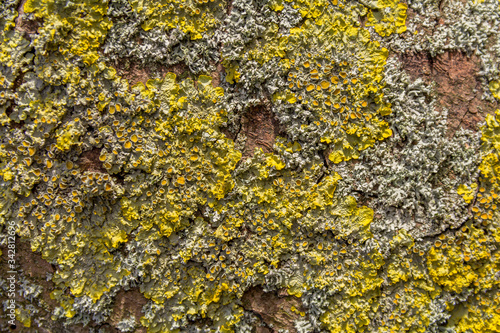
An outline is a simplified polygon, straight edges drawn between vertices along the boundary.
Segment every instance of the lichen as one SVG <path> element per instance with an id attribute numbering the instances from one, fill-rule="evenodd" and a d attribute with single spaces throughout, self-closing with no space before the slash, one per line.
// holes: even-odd
<path id="1" fill-rule="evenodd" d="M 107 8 L 106 2 L 92 0 L 81 2 L 69 3 L 64 5 L 52 0 L 27 0 L 24 5 L 24 11 L 27 13 L 33 13 L 36 17 L 44 20 L 44 25 L 39 31 L 34 43 L 39 52 L 47 54 L 52 51 L 56 51 L 60 52 L 62 56 L 67 58 L 78 56 L 82 59 L 85 64 L 89 65 L 95 62 L 99 57 L 97 50 L 99 46 L 103 41 L 107 31 L 112 25 L 106 16 Z"/>
<path id="2" fill-rule="evenodd" d="M 141 16 L 143 21 L 141 27 L 146 31 L 156 27 L 164 27 L 167 29 L 173 29 L 177 28 L 191 35 L 191 39 L 198 39 L 202 38 L 202 34 L 214 29 L 221 22 L 225 12 L 226 5 L 226 1 L 215 0 L 197 1 L 175 1 L 169 0 L 157 2 L 158 1 L 145 1 L 131 0 L 130 4 L 133 10 Z"/>
<path id="3" fill-rule="evenodd" d="M 382 36 L 387 36 L 396 33 L 402 33 L 406 31 L 406 15 L 407 5 L 398 1 L 390 0 L 377 0 L 367 15 L 367 26 L 373 26 L 376 32 Z"/>
<path id="4" fill-rule="evenodd" d="M 287 27 L 285 23 L 276 24 L 273 20 L 263 24 L 266 30 L 260 33 L 256 43 L 250 45 L 250 51 L 240 48 L 227 47 L 227 52 L 223 55 L 229 82 L 233 84 L 233 77 L 244 69 L 252 71 L 251 67 L 258 65 L 265 67 L 267 63 L 278 60 L 279 72 L 286 76 L 287 80 L 271 90 L 276 113 L 287 129 L 294 140 L 310 141 L 316 133 L 318 142 L 325 142 L 330 148 L 330 160 L 337 163 L 359 157 L 359 152 L 390 136 L 392 132 L 382 117 L 391 113 L 390 105 L 382 101 L 384 83 L 383 78 L 383 70 L 388 51 L 376 41 L 372 41 L 369 32 L 358 24 L 358 16 L 373 12 L 362 5 L 331 6 L 328 1 L 321 1 L 313 5 L 306 1 L 289 1 L 295 12 L 289 13 L 303 18 L 304 22 L 299 27 Z M 252 78 L 240 75 L 236 81 L 241 85 Z M 388 23 L 403 24 L 405 19 L 396 23 L 394 19 L 384 18 Z M 293 115 L 301 117 L 303 121 L 295 122 L 290 120 Z M 273 16 L 274 5 L 270 4 L 269 15 Z"/>
<path id="5" fill-rule="evenodd" d="M 500 111 L 479 110 L 478 120 L 488 112 L 478 134 L 469 129 L 447 130 L 452 112 L 440 107 L 435 85 L 405 73 L 403 52 L 428 52 L 430 57 L 444 51 L 477 52 L 479 59 L 477 88 L 491 104 L 498 95 L 498 1 L 489 0 L 454 3 L 433 1 L 280 0 L 188 1 L 80 1 L 27 0 L 0 3 L 0 252 L 5 257 L 7 223 L 15 223 L 18 242 L 28 242 L 31 253 L 53 269 L 40 287 L 21 268 L 20 301 L 15 317 L 22 326 L 51 331 L 71 330 L 78 325 L 100 327 L 106 323 L 123 332 L 145 329 L 149 332 L 251 332 L 257 324 L 295 332 L 499 332 L 499 271 Z M 248 306 L 252 290 L 260 290 L 268 296 L 293 300 L 293 305 L 279 311 L 284 320 L 267 320 Z M 117 311 L 119 294 L 131 289 L 142 298 L 137 313 Z M 0 296 L 5 297 L 6 277 L 0 273 Z M 264 135 L 251 131 L 262 126 Z"/>

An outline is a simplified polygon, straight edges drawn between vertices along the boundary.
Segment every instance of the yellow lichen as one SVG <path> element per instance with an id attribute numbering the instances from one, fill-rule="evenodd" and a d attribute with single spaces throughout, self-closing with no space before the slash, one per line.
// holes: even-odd
<path id="1" fill-rule="evenodd" d="M 69 58 L 75 55 L 81 57 L 84 62 L 89 65 L 97 61 L 98 57 L 97 49 L 104 38 L 108 29 L 113 25 L 106 16 L 108 7 L 106 3 L 96 0 L 92 0 L 75 2 L 65 5 L 60 4 L 52 0 L 28 0 L 24 5 L 24 11 L 27 13 L 34 13 L 35 16 L 44 19 L 44 26 L 39 30 L 39 36 L 35 42 L 44 48 L 45 52 L 54 52 L 53 45 L 60 45 L 55 50 L 59 51 L 64 57 Z M 58 8 L 58 6 L 64 6 L 64 8 Z"/>
<path id="2" fill-rule="evenodd" d="M 368 19 L 366 25 L 369 26 L 373 26 L 377 33 L 382 36 L 388 36 L 394 33 L 402 33 L 406 31 L 406 24 L 405 26 L 407 5 L 396 0 L 377 0 L 376 3 L 375 8 L 371 8 L 368 13 Z"/>
<path id="3" fill-rule="evenodd" d="M 147 31 L 156 27 L 170 29 L 178 28 L 184 32 L 189 34 L 193 40 L 202 38 L 203 34 L 208 33 L 221 22 L 226 4 L 225 0 L 185 1 L 172 0 L 152 1 L 146 1 L 132 0 L 130 3 L 134 11 L 146 18 L 145 22 L 142 24 L 142 28 Z"/>

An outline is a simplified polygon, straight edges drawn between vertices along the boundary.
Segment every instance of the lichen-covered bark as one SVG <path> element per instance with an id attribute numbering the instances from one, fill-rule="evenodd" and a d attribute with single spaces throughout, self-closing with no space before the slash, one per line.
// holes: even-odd
<path id="1" fill-rule="evenodd" d="M 0 329 L 21 332 L 460 332 L 500 332 L 500 198 L 500 111 L 498 107 L 500 92 L 500 2 L 496 0 L 409 1 L 389 0 L 160 0 L 106 0 L 102 1 L 0 0 L 0 298 Z M 16 327 L 8 323 L 7 225 L 15 225 L 17 286 Z"/>

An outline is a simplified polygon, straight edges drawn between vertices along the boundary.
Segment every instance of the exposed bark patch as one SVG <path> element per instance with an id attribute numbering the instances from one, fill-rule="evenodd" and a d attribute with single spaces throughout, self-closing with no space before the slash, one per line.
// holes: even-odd
<path id="1" fill-rule="evenodd" d="M 269 102 L 264 103 L 253 107 L 251 107 L 241 119 L 241 132 L 246 136 L 246 140 L 243 155 L 243 159 L 253 156 L 255 148 L 259 147 L 263 149 L 264 152 L 268 153 L 273 151 L 273 146 L 276 138 L 282 130 L 281 131 L 279 122 L 271 111 L 271 107 Z"/>
<path id="2" fill-rule="evenodd" d="M 402 60 L 404 68 L 408 73 L 413 80 L 421 77 L 427 81 L 429 80 L 432 70 L 432 58 L 430 54 L 425 52 L 421 52 L 417 53 L 408 53 L 402 55 Z"/>
<path id="3" fill-rule="evenodd" d="M 170 66 L 164 66 L 159 64 L 153 65 L 143 65 L 136 61 L 127 58 L 120 61 L 116 61 L 108 64 L 116 70 L 118 75 L 128 80 L 130 87 L 140 82 L 144 84 L 151 78 L 164 78 L 167 73 L 170 72 L 174 73 L 178 77 L 189 72 L 189 67 L 183 62 Z"/>
<path id="4" fill-rule="evenodd" d="M 17 257 L 18 262 L 26 275 L 28 277 L 36 279 L 41 279 L 45 280 L 47 273 L 53 274 L 54 270 L 51 264 L 46 261 L 42 258 L 41 254 L 33 252 L 32 251 L 29 243 L 19 241 L 16 243 Z"/>
<path id="5" fill-rule="evenodd" d="M 221 82 L 221 74 L 224 70 L 224 68 L 221 62 L 220 62 L 216 64 L 216 69 L 215 71 L 210 73 L 210 74 L 212 78 L 212 83 L 213 87 L 215 87 L 220 86 Z"/>
<path id="6" fill-rule="evenodd" d="M 228 17 L 231 13 L 233 8 L 233 0 L 228 0 L 226 11 L 226 15 L 227 13 Z"/>
<path id="7" fill-rule="evenodd" d="M 84 152 L 80 157 L 78 164 L 81 170 L 84 171 L 89 171 L 96 172 L 107 173 L 107 171 L 104 167 L 102 162 L 99 159 L 101 151 L 100 149 L 92 149 L 92 150 Z"/>
<path id="8" fill-rule="evenodd" d="M 185 63 L 181 62 L 177 64 L 171 66 L 165 67 L 166 72 L 161 74 L 163 75 L 162 76 L 168 72 L 172 72 L 178 76 L 178 77 L 185 73 L 189 71 L 189 68 Z"/>
<path id="9" fill-rule="evenodd" d="M 439 108 L 446 108 L 449 110 L 448 117 L 448 133 L 451 137 L 459 128 L 463 128 L 477 131 L 479 122 L 483 121 L 487 113 L 493 112 L 497 108 L 497 103 L 491 103 L 481 99 L 483 91 L 480 79 L 478 74 L 480 69 L 479 59 L 475 55 L 468 57 L 465 53 L 459 52 L 446 52 L 433 58 L 427 53 L 422 53 L 406 54 L 402 55 L 402 59 L 404 67 L 412 79 L 421 78 L 428 82 L 435 81 Z"/>
<path id="10" fill-rule="evenodd" d="M 117 70 L 117 74 L 123 78 L 128 80 L 130 87 L 140 82 L 145 84 L 150 77 L 147 69 L 141 66 L 134 62 L 127 65 L 126 63 L 117 61 L 111 66 Z"/>
<path id="11" fill-rule="evenodd" d="M 29 243 L 19 241 L 16 242 L 17 258 L 17 262 L 20 264 L 21 268 L 26 276 L 37 284 L 42 286 L 43 290 L 40 297 L 48 305 L 51 310 L 58 306 L 58 302 L 50 298 L 50 294 L 54 289 L 54 284 L 51 280 L 47 281 L 47 274 L 54 274 L 54 268 L 52 265 L 42 258 L 41 254 L 32 251 Z"/>
<path id="12" fill-rule="evenodd" d="M 256 329 L 255 333 L 271 333 L 274 332 L 270 329 L 264 326 L 257 326 Z"/>
<path id="13" fill-rule="evenodd" d="M 18 292 L 20 289 L 19 280 L 22 275 L 31 282 L 42 287 L 42 291 L 35 302 L 35 306 L 39 312 L 36 315 L 38 322 L 37 332 L 63 332 L 62 324 L 51 320 L 50 316 L 53 309 L 58 306 L 57 301 L 50 299 L 50 293 L 54 290 L 54 285 L 52 281 L 47 281 L 47 274 L 54 274 L 54 269 L 51 264 L 44 260 L 40 254 L 32 251 L 29 243 L 20 241 L 20 238 L 16 238 L 15 260 L 17 267 L 14 271 L 16 271 L 16 294 L 15 298 L 17 306 L 26 306 L 31 303 L 25 300 Z M 8 327 L 10 332 L 32 332 L 20 323 L 16 321 L 15 328 L 8 324 L 2 307 L 0 310 L 0 332 Z M 8 266 L 9 255 L 8 248 L 1 246 L 2 255 L 0 258 L 0 267 L 6 268 L 0 272 L 0 277 L 5 278 L 12 276 L 7 273 L 9 265 Z"/>
<path id="14" fill-rule="evenodd" d="M 291 333 L 296 333 L 295 323 L 301 316 L 297 313 L 291 310 L 292 306 L 296 308 L 300 313 L 304 311 L 302 303 L 300 299 L 294 296 L 289 296 L 286 292 L 282 293 L 264 292 L 262 288 L 260 286 L 249 289 L 245 292 L 242 298 L 242 302 L 243 306 L 247 311 L 251 311 L 257 315 L 270 327 L 273 326 L 271 331 L 267 328 L 260 327 L 256 327 L 257 332 L 277 332 L 279 330 L 287 330 Z"/>
<path id="15" fill-rule="evenodd" d="M 112 312 L 109 319 L 110 324 L 114 327 L 122 320 L 128 318 L 132 316 L 135 317 L 136 322 L 140 327 L 140 319 L 143 315 L 142 308 L 148 301 L 137 289 L 133 289 L 128 291 L 120 290 L 115 297 L 115 302 L 113 306 Z M 143 333 L 147 332 L 145 327 L 141 327 L 137 329 L 134 332 Z"/>
<path id="16" fill-rule="evenodd" d="M 27 1 L 28 0 L 22 0 L 19 5 L 17 9 L 18 15 L 16 19 L 15 20 L 15 29 L 20 32 L 25 33 L 29 35 L 37 33 L 39 27 L 42 26 L 43 22 L 41 19 L 32 20 L 28 20 L 24 12 L 24 6 Z"/>

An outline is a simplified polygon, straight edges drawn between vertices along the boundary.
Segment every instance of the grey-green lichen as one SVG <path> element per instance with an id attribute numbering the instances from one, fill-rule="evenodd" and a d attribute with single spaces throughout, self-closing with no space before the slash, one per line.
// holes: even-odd
<path id="1" fill-rule="evenodd" d="M 477 153 L 480 143 L 479 134 L 466 130 L 461 130 L 450 138 L 447 134 L 447 112 L 437 112 L 431 88 L 420 79 L 412 81 L 393 60 L 386 68 L 387 86 L 385 97 L 391 102 L 393 113 L 387 118 L 394 130 L 394 135 L 372 148 L 366 150 L 362 156 L 363 162 L 353 166 L 341 165 L 341 169 L 346 193 L 354 192 L 365 196 L 370 205 L 379 215 L 372 227 L 384 232 L 404 229 L 419 237 L 423 237 L 438 234 L 451 226 L 455 227 L 462 224 L 468 217 L 468 205 L 456 191 L 461 184 L 474 182 L 478 176 L 479 157 Z"/>
<path id="2" fill-rule="evenodd" d="M 438 108 L 432 84 L 409 78 L 394 52 L 427 50 L 432 56 L 448 49 L 479 53 L 485 99 L 497 97 L 499 4 L 497 0 L 448 2 L 439 7 L 437 1 L 238 0 L 232 1 L 80 1 L 27 0 L 0 3 L 0 228 L 14 220 L 18 238 L 54 267 L 49 286 L 32 283 L 23 273 L 19 293 L 23 301 L 15 318 L 25 326 L 48 327 L 46 322 L 33 319 L 42 311 L 51 311 L 51 320 L 70 330 L 75 325 L 93 326 L 110 323 L 120 291 L 135 289 L 147 299 L 139 317 L 127 315 L 112 322 L 123 333 L 146 327 L 148 332 L 248 332 L 265 323 L 242 302 L 252 287 L 260 286 L 264 292 L 284 292 L 299 299 L 304 308 L 290 307 L 294 325 L 272 329 L 302 332 L 500 332 L 498 202 L 498 133 L 500 114 L 488 116 L 479 133 L 461 129 L 452 135 L 447 134 L 447 112 Z M 264 108 L 283 128 L 264 149 L 249 146 L 253 133 L 240 133 L 242 120 Z M 132 84 L 126 71 L 144 70 L 148 77 Z M 36 28 L 23 32 L 20 20 L 30 21 Z M 47 293 L 58 305 L 51 307 L 41 302 Z M 431 25 L 436 18 L 444 21 L 439 27 Z M 407 19 L 408 8 L 416 15 Z"/>

